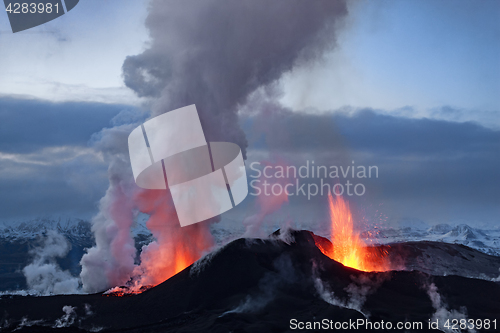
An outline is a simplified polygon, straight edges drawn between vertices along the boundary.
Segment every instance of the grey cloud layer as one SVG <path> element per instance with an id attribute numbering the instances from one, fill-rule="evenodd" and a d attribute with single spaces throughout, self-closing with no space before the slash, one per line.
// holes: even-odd
<path id="1" fill-rule="evenodd" d="M 10 98 L 0 98 L 0 152 L 26 153 L 31 152 L 43 147 L 51 146 L 74 145 L 86 146 L 87 142 L 92 134 L 99 131 L 103 128 L 110 125 L 110 120 L 121 111 L 130 108 L 129 106 L 117 105 L 109 105 L 97 103 L 79 103 L 73 102 L 55 103 L 38 100 L 26 100 Z"/>
<path id="2" fill-rule="evenodd" d="M 97 209 L 97 202 L 104 193 L 108 183 L 106 170 L 108 166 L 105 156 L 108 150 L 100 144 L 101 129 L 106 126 L 110 127 L 114 124 L 136 120 L 140 113 L 129 106 L 89 103 L 52 103 L 44 101 L 7 98 L 0 98 L 0 220 L 20 219 L 43 216 L 75 215 L 79 217 L 90 217 Z"/>
<path id="3" fill-rule="evenodd" d="M 250 140 L 250 152 L 254 156 L 260 152 L 276 151 L 297 166 L 305 163 L 306 159 L 315 160 L 317 165 L 349 165 L 354 159 L 357 165 L 378 165 L 379 179 L 366 180 L 367 191 L 365 204 L 385 203 L 388 215 L 394 210 L 405 216 L 427 218 L 434 216 L 461 215 L 465 218 L 494 219 L 498 214 L 500 179 L 500 132 L 471 123 L 459 123 L 426 119 L 415 119 L 383 115 L 367 110 L 350 115 L 336 113 L 315 115 L 292 112 L 285 109 L 273 109 L 272 112 L 241 118 L 241 124 Z M 128 128 L 117 127 L 100 130 L 95 135 L 92 119 L 105 126 L 114 118 L 114 123 L 136 122 L 138 116 L 133 110 L 120 116 L 121 121 L 115 116 L 119 110 L 118 106 L 78 103 L 65 104 L 67 111 L 73 110 L 77 120 L 85 117 L 91 125 L 85 127 L 85 122 L 71 120 L 57 128 L 58 135 L 45 139 L 59 122 L 57 111 L 49 110 L 46 114 L 55 114 L 44 121 L 29 121 L 17 138 L 15 130 L 28 113 L 27 102 L 33 114 L 44 108 L 57 110 L 61 105 L 11 100 L 12 110 L 26 110 L 22 112 L 13 112 L 3 119 L 0 145 L 8 148 L 0 151 L 0 218 L 19 218 L 23 216 L 57 215 L 64 212 L 88 215 L 95 213 L 97 200 L 102 196 L 108 183 L 106 171 L 110 162 L 105 156 L 114 156 L 126 151 Z M 290 203 L 301 205 L 296 197 Z"/>
<path id="4" fill-rule="evenodd" d="M 375 110 L 363 109 L 351 115 L 340 113 L 333 113 L 311 114 L 295 112 L 280 108 L 262 115 L 264 119 L 243 118 L 242 122 L 248 121 L 258 125 L 266 137 L 268 144 L 276 149 L 297 151 L 304 150 L 323 150 L 345 145 L 357 151 L 368 151 L 372 153 L 400 155 L 417 154 L 421 155 L 463 153 L 471 154 L 483 152 L 491 153 L 500 151 L 500 131 L 487 128 L 472 122 L 453 122 L 423 118 L 416 119 L 378 114 Z M 259 145 L 263 148 L 263 140 Z M 251 124 L 245 126 L 250 129 Z"/>
<path id="5" fill-rule="evenodd" d="M 292 165 L 304 165 L 307 160 L 315 160 L 316 165 L 338 165 L 349 166 L 354 160 L 356 165 L 374 165 L 379 167 L 379 178 L 356 180 L 365 184 L 367 189 L 365 205 L 384 203 L 387 207 L 386 213 L 401 217 L 417 217 L 433 221 L 492 222 L 498 222 L 500 195 L 500 131 L 487 128 L 474 123 L 461 123 L 427 119 L 415 119 L 378 114 L 370 110 L 363 110 L 351 115 L 339 113 L 315 114 L 298 113 L 276 108 L 271 112 L 242 118 L 242 125 L 247 133 L 261 133 L 250 143 L 250 151 L 275 151 Z"/>

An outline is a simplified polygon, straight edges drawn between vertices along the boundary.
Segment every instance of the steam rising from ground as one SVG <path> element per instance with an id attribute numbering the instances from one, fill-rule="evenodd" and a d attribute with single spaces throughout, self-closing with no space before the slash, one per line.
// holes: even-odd
<path id="1" fill-rule="evenodd" d="M 76 314 L 75 309 L 77 308 L 67 305 L 66 304 L 63 308 L 64 315 L 61 318 L 57 319 L 53 327 L 56 328 L 68 327 L 72 325 L 74 322 L 76 318 Z"/>
<path id="2" fill-rule="evenodd" d="M 50 230 L 44 238 L 42 238 L 40 246 L 33 248 L 30 252 L 33 256 L 33 261 L 22 270 L 26 278 L 28 286 L 32 291 L 41 295 L 60 294 L 72 294 L 80 292 L 79 287 L 79 279 L 71 275 L 69 271 L 62 271 L 55 258 L 61 258 L 67 255 L 70 249 L 70 245 L 63 235 L 61 235 L 56 231 Z"/>
<path id="3" fill-rule="evenodd" d="M 460 321 L 462 319 L 467 321 L 467 309 L 463 306 L 460 311 L 454 310 L 449 310 L 447 304 L 443 300 L 441 296 L 438 291 L 438 289 L 434 283 L 429 284 L 431 285 L 424 286 L 431 300 L 433 308 L 436 310 L 432 317 L 432 321 L 434 322 L 438 319 L 439 330 L 446 332 L 456 332 L 456 330 L 451 329 L 444 326 L 448 319 L 450 324 L 453 319 Z M 470 329 L 466 332 L 477 332 L 473 329 Z"/>
<path id="4" fill-rule="evenodd" d="M 53 324 L 50 324 L 45 320 L 31 320 L 27 317 L 23 317 L 21 321 L 13 331 L 16 331 L 26 327 L 37 326 L 45 326 L 48 331 L 49 324 L 52 328 L 63 328 L 73 326 L 77 320 L 80 327 L 82 320 L 88 318 L 94 314 L 89 304 L 84 304 L 84 315 L 78 318 L 77 311 L 76 313 L 77 307 L 68 305 L 64 305 L 62 308 L 63 315 L 59 318 L 54 321 Z M 3 328 L 11 328 L 12 322 L 6 319 L 4 323 L 0 323 L 0 330 Z M 79 327 L 86 331 L 96 332 L 102 330 L 102 327 L 92 327 L 88 328 Z"/>
<path id="5" fill-rule="evenodd" d="M 348 285 L 345 289 L 349 296 L 349 299 L 342 299 L 336 296 L 324 282 L 318 277 L 315 278 L 315 286 L 318 293 L 321 298 L 328 303 L 337 306 L 352 309 L 357 311 L 364 315 L 367 320 L 371 314 L 363 310 L 363 306 L 368 296 L 376 291 L 384 281 L 388 279 L 390 275 L 384 275 L 382 272 L 374 275 L 360 275 L 357 277 L 352 276 L 351 278 L 353 282 Z"/>

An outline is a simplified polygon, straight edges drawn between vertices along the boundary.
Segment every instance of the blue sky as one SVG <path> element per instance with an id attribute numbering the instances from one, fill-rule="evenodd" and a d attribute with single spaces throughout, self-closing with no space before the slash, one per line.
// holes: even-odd
<path id="1" fill-rule="evenodd" d="M 462 120 L 473 120 L 499 127 L 500 88 L 500 2 L 494 1 L 367 1 L 351 2 L 350 13 L 337 48 L 327 56 L 325 61 L 310 68 L 298 69 L 285 78 L 285 104 L 297 108 L 311 107 L 323 110 L 334 109 L 346 106 L 378 108 L 396 112 L 405 107 L 413 108 L 415 116 L 432 117 L 433 109 L 448 106 L 465 111 Z"/>
<path id="2" fill-rule="evenodd" d="M 124 86 L 121 76 L 121 67 L 126 56 L 140 52 L 148 38 L 144 22 L 147 12 L 147 1 L 140 0 L 128 1 L 110 1 L 86 0 L 80 2 L 73 10 L 55 20 L 34 28 L 13 34 L 10 30 L 6 12 L 0 12 L 0 71 L 2 75 L 0 81 L 0 95 L 26 95 L 53 101 L 92 101 L 108 103 L 137 103 L 137 98 Z"/>
<path id="3" fill-rule="evenodd" d="M 395 176 L 378 184 L 380 195 L 370 204 L 385 202 L 389 207 L 385 214 L 426 219 L 434 223 L 456 221 L 458 215 L 479 216 L 490 224 L 498 220 L 498 192 L 493 190 L 500 178 L 495 172 L 498 162 L 496 151 L 500 121 L 500 1 L 409 1 L 349 1 L 349 13 L 341 29 L 336 46 L 317 61 L 296 67 L 279 79 L 280 101 L 290 111 L 315 117 L 320 116 L 350 127 L 341 131 L 354 155 L 370 164 L 369 156 L 375 156 L 372 160 L 387 166 L 386 170 Z M 0 219 L 20 220 L 32 216 L 66 214 L 87 217 L 95 213 L 98 201 L 107 187 L 106 160 L 95 146 L 96 134 L 102 128 L 136 120 L 148 105 L 148 100 L 136 96 L 123 82 L 121 67 L 126 57 L 140 53 L 149 46 L 150 38 L 145 23 L 148 0 L 82 0 L 71 12 L 49 23 L 15 34 L 11 33 L 5 12 L 0 12 L 0 168 Z M 411 145 L 412 137 L 404 137 L 405 146 L 398 145 L 397 128 L 419 135 L 437 131 L 419 145 Z M 440 197 L 439 206 L 419 215 L 418 201 L 426 194 L 426 204 L 432 205 L 432 199 Z M 419 184 L 414 180 L 433 173 L 424 183 L 431 187 L 418 189 L 412 197 L 411 187 Z M 461 184 L 476 192 L 484 190 L 483 194 L 474 196 L 466 190 L 457 197 Z M 259 136 L 258 128 L 244 127 L 248 137 Z M 249 149 L 257 156 L 260 148 L 251 142 Z M 371 146 L 367 143 L 379 142 L 386 148 Z M 380 127 L 364 127 L 369 120 Z M 407 161 L 413 158 L 419 160 L 410 167 Z M 457 214 L 448 214 L 456 207 Z"/>

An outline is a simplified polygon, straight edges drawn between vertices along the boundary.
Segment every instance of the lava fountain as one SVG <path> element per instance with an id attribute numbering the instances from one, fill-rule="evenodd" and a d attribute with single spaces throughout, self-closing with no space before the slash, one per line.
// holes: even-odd
<path id="1" fill-rule="evenodd" d="M 144 190 L 138 192 L 134 198 L 135 203 L 141 212 L 151 215 L 145 225 L 152 233 L 154 240 L 143 247 L 140 256 L 140 265 L 135 266 L 130 279 L 124 286 L 117 286 L 106 291 L 105 296 L 126 296 L 140 293 L 163 282 L 186 268 L 210 251 L 214 244 L 213 236 L 210 232 L 210 222 L 197 223 L 189 226 L 181 227 L 178 221 L 175 209 L 169 198 L 167 191 L 157 190 Z"/>
<path id="2" fill-rule="evenodd" d="M 328 202 L 329 200 L 329 209 L 331 225 L 331 237 L 332 247 L 317 239 L 315 243 L 317 247 L 328 257 L 343 264 L 343 265 L 364 271 L 386 271 L 391 270 L 391 264 L 387 257 L 387 251 L 367 246 L 365 242 L 359 237 L 359 233 L 354 230 L 353 218 L 349 207 L 349 203 L 344 200 L 342 196 L 337 196 L 336 200 L 329 192 Z"/>

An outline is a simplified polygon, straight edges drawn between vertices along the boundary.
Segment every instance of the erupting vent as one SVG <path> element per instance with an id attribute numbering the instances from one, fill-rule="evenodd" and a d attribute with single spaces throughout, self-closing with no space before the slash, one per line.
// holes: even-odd
<path id="1" fill-rule="evenodd" d="M 317 239 L 315 243 L 318 248 L 327 256 L 334 260 L 339 262 L 346 266 L 365 271 L 386 271 L 391 270 L 391 264 L 387 257 L 387 252 L 378 250 L 378 249 L 369 247 L 361 240 L 358 233 L 354 231 L 353 220 L 349 205 L 340 195 L 335 199 L 329 193 L 329 208 L 331 223 L 331 236 L 332 246 Z"/>

